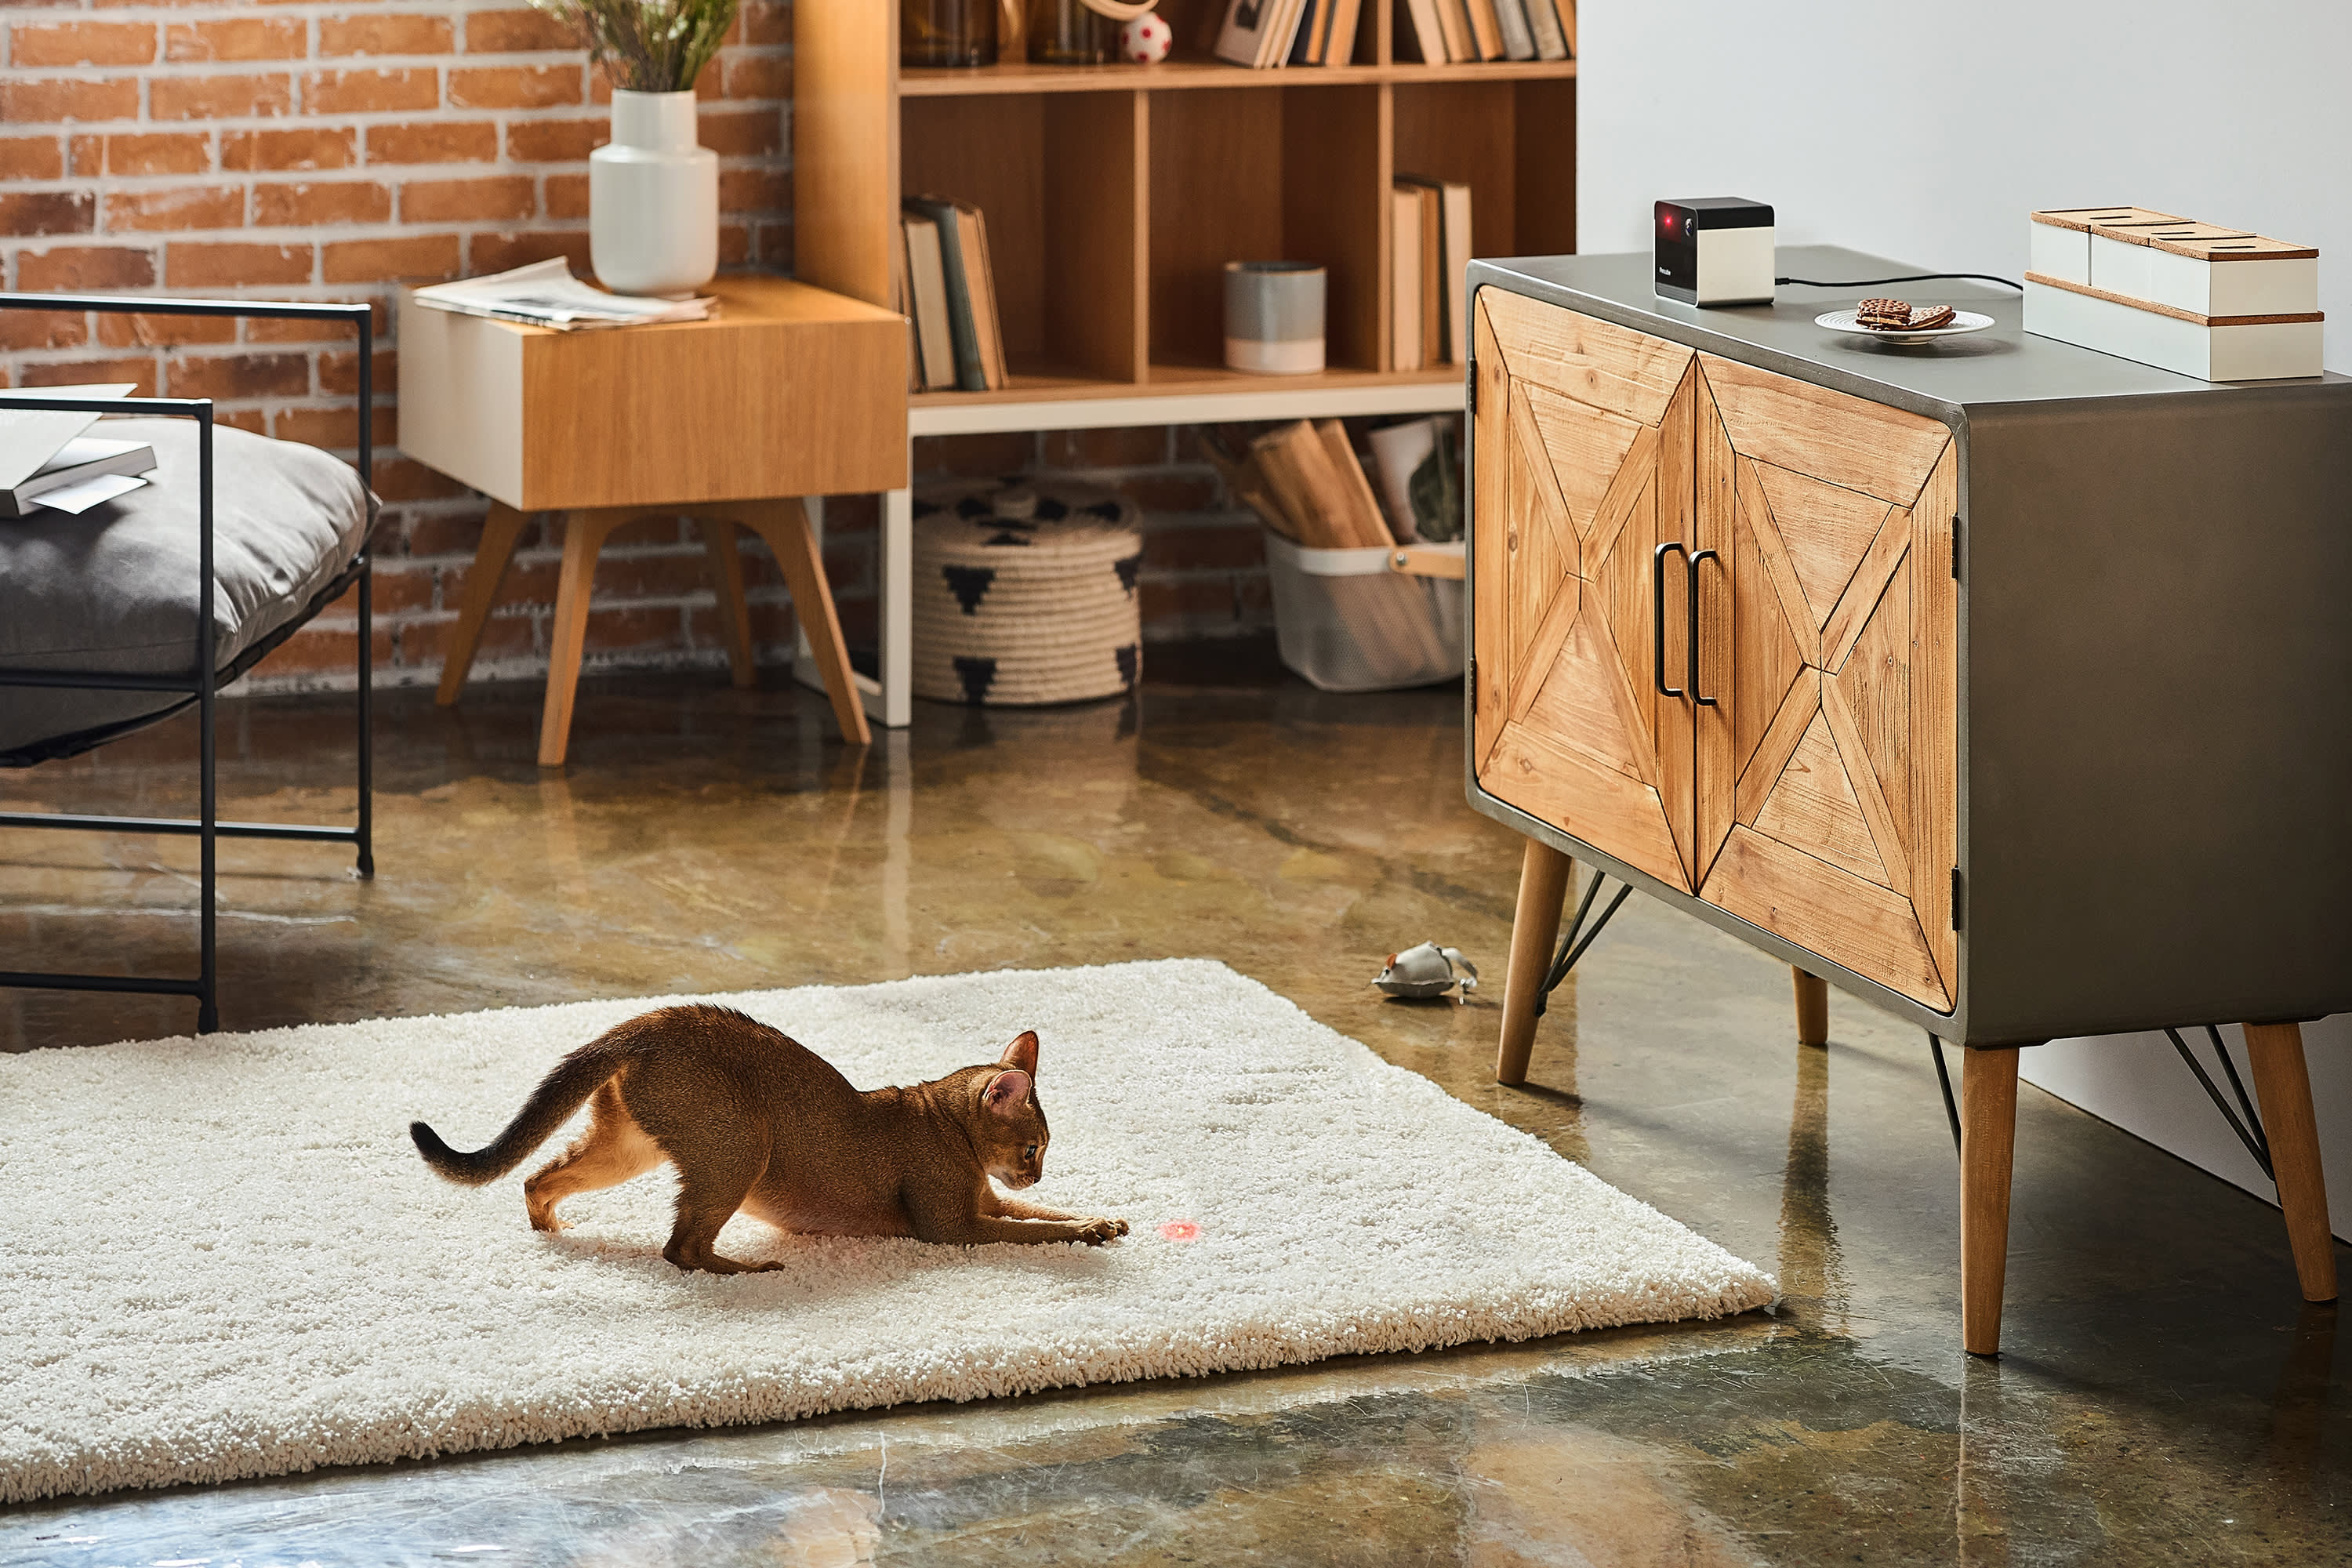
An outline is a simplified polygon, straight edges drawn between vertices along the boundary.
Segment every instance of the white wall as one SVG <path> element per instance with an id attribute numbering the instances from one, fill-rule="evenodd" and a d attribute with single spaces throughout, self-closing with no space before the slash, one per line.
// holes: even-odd
<path id="1" fill-rule="evenodd" d="M 1773 204 L 1781 243 L 1838 243 L 1937 270 L 1984 271 L 2015 279 L 2023 268 L 2029 210 L 2127 202 L 2319 247 L 2328 367 L 2352 372 L 2352 9 L 2344 0 L 1995 0 L 1935 7 L 1867 0 L 1581 0 L 1578 141 L 1580 247 L 1587 252 L 1645 249 L 1655 198 L 1734 194 Z M 2160 1035 L 2060 1043 L 2025 1053 L 2028 1079 L 2268 1199 L 2271 1191 Z M 2305 1026 L 2336 1234 L 2352 1240 L 2352 1016 Z"/>
<path id="2" fill-rule="evenodd" d="M 1737 195 L 1774 205 L 1780 243 L 1837 243 L 1940 269 L 2021 276 L 2028 211 L 2127 202 L 2319 247 L 2328 367 L 2352 372 L 2352 6 L 2340 0 L 1989 0 L 1932 6 L 1873 0 L 1580 0 L 1579 247 L 1587 253 L 1647 248 L 1653 202 L 1660 197 Z"/>

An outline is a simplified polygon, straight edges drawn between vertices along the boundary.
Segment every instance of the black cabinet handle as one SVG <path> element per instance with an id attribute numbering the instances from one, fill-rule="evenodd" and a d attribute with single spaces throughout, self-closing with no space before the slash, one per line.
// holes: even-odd
<path id="1" fill-rule="evenodd" d="M 1709 559 L 1720 560 L 1719 552 L 1713 549 L 1702 549 L 1690 557 L 1688 592 L 1687 679 L 1691 697 L 1697 705 L 1717 706 L 1718 700 L 1699 695 L 1700 673 L 1699 631 L 1700 627 L 1699 565 Z"/>
<path id="2" fill-rule="evenodd" d="M 1663 576 L 1664 562 L 1668 552 L 1680 552 L 1687 556 L 1686 547 L 1679 542 L 1670 542 L 1657 546 L 1654 552 L 1654 680 L 1658 695 L 1678 698 L 1683 695 L 1682 689 L 1668 687 L 1664 680 L 1664 589 Z"/>

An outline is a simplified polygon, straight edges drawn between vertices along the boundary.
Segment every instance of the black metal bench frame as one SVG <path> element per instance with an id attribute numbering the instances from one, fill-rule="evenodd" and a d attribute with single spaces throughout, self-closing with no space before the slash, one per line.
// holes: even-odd
<path id="1" fill-rule="evenodd" d="M 0 686 L 178 693 L 193 697 L 199 717 L 199 814 L 193 820 L 51 813 L 0 812 L 0 826 L 192 836 L 200 845 L 199 968 L 193 979 L 0 970 L 0 987 L 188 995 L 197 999 L 199 1034 L 218 1028 L 215 924 L 217 840 L 224 837 L 340 842 L 355 845 L 359 875 L 372 878 L 372 541 L 364 541 L 354 563 L 312 607 L 280 630 L 282 635 L 306 622 L 351 583 L 357 587 L 357 821 L 352 827 L 219 821 L 215 791 L 217 669 L 215 619 L 213 400 L 153 397 L 85 399 L 10 392 L 4 406 L 16 409 L 151 415 L 194 419 L 199 427 L 199 588 L 193 670 L 179 676 L 131 676 L 98 671 L 0 668 Z M 357 466 L 373 521 L 373 307 L 366 303 L 304 303 L 0 293 L 0 310 L 330 321 L 352 323 L 358 337 Z"/>

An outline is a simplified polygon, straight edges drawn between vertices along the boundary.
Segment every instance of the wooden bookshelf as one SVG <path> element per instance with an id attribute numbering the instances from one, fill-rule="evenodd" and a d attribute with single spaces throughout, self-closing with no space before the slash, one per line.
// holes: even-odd
<path id="1" fill-rule="evenodd" d="M 1223 0 L 1163 0 L 1179 52 L 1163 64 L 1059 68 L 1010 62 L 970 70 L 899 69 L 896 0 L 795 5 L 793 153 L 796 273 L 803 280 L 877 304 L 891 304 L 901 195 L 929 192 L 971 200 L 985 212 L 1010 376 L 1001 391 L 910 395 L 909 436 L 1433 412 L 1463 407 L 1464 366 L 1397 371 L 1389 331 L 1391 187 L 1400 172 L 1469 183 L 1473 189 L 1475 255 L 1560 254 L 1575 249 L 1575 63 L 1425 64 L 1412 58 L 1392 0 L 1364 0 L 1351 66 L 1250 70 L 1210 56 Z M 1229 259 L 1318 260 L 1328 268 L 1326 371 L 1311 377 L 1238 374 L 1223 367 L 1223 266 Z M 906 490 L 886 495 L 881 539 L 881 679 L 858 679 L 870 716 L 893 728 L 910 719 L 912 506 Z"/>
<path id="2" fill-rule="evenodd" d="M 795 251 L 801 279 L 876 303 L 889 303 L 900 196 L 931 192 L 975 202 L 986 214 L 1011 381 L 1002 392 L 918 394 L 915 405 L 1097 399 L 1165 391 L 1263 390 L 1265 380 L 1223 371 L 1223 264 L 1235 258 L 1318 260 L 1329 269 L 1326 363 L 1337 384 L 1390 376 L 1419 384 L 1459 380 L 1462 370 L 1396 373 L 1390 336 L 1390 187 L 1399 172 L 1466 182 L 1473 187 L 1474 253 L 1496 257 L 1574 250 L 1574 61 L 1433 65 L 1398 58 L 1397 0 L 1365 0 L 1352 65 L 1251 70 L 1208 56 L 1222 0 L 1170 0 L 1160 7 L 1182 51 L 1163 64 L 1066 68 L 1010 62 L 966 70 L 898 68 L 894 5 L 795 6 Z"/>
<path id="3" fill-rule="evenodd" d="M 1314 80 L 1351 85 L 1443 81 L 1552 80 L 1575 77 L 1576 61 L 1502 61 L 1474 65 L 1428 65 L 1418 61 L 1260 70 L 1234 66 L 1205 55 L 1188 54 L 1154 65 L 1115 64 L 1093 67 L 1058 67 L 1013 62 L 968 69 L 902 68 L 899 89 L 900 98 L 978 96 L 1037 92 L 1085 92 L 1122 89 L 1177 90 L 1209 88 L 1276 88 L 1291 85 L 1310 72 Z"/>

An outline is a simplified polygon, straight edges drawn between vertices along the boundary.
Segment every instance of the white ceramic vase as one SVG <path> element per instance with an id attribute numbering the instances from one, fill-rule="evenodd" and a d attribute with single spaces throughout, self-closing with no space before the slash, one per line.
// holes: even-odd
<path id="1" fill-rule="evenodd" d="M 697 289 L 716 274 L 718 241 L 718 161 L 715 153 L 698 145 L 697 99 L 693 90 L 651 93 L 615 89 L 611 103 L 612 141 L 590 153 L 591 260 L 599 282 L 613 292 L 639 295 L 682 295 Z"/>

